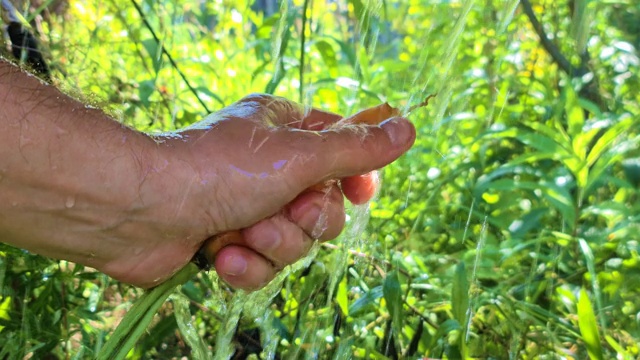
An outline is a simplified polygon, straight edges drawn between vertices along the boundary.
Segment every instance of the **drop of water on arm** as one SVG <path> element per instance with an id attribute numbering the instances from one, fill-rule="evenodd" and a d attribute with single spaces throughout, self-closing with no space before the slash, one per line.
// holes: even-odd
<path id="1" fill-rule="evenodd" d="M 69 209 L 73 207 L 75 205 L 75 201 L 76 201 L 74 196 L 70 196 L 66 198 L 65 203 L 65 207 Z"/>

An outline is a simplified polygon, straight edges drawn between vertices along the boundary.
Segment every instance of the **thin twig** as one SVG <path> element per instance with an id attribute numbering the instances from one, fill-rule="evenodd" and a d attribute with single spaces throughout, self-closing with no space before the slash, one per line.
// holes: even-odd
<path id="1" fill-rule="evenodd" d="M 115 12 L 116 16 L 127 29 L 130 34 L 136 33 L 130 28 L 129 24 L 125 18 L 122 14 L 122 11 L 118 4 L 114 1 L 111 3 L 119 10 Z M 162 101 L 161 102 L 167 110 L 169 114 L 172 110 L 167 98 L 164 93 L 160 93 Z M 135 46 L 135 50 L 140 58 L 140 59 L 144 59 L 144 56 L 139 46 Z M 142 65 L 147 72 L 151 73 L 151 68 L 150 70 L 148 63 L 142 60 Z M 136 38 L 134 41 L 140 40 Z"/>
<path id="2" fill-rule="evenodd" d="M 542 25 L 534 13 L 530 0 L 521 0 L 520 3 L 524 11 L 540 39 L 542 45 L 552 58 L 565 73 L 572 77 L 582 77 L 591 71 L 588 66 L 589 58 L 589 54 L 587 48 L 580 56 L 581 63 L 579 67 L 573 66 L 568 59 L 564 56 L 556 45 L 548 37 Z M 586 83 L 584 87 L 580 91 L 580 96 L 596 104 L 602 110 L 607 110 L 606 102 L 599 90 L 598 78 L 594 75 L 592 79 Z M 596 138 L 600 138 L 599 134 Z"/>
<path id="3" fill-rule="evenodd" d="M 548 37 L 542 25 L 537 18 L 533 10 L 531 2 L 528 0 L 521 0 L 520 2 L 524 11 L 540 39 L 541 44 L 563 71 L 572 76 L 579 76 L 584 75 L 584 70 L 582 67 L 579 69 L 573 66 L 568 59 L 564 56 L 556 45 Z"/>
<path id="4" fill-rule="evenodd" d="M 365 258 L 371 261 L 378 272 L 384 278 L 386 274 L 375 262 L 381 263 L 389 267 L 395 268 L 398 272 L 404 275 L 409 278 L 411 278 L 411 274 L 407 271 L 399 267 L 396 267 L 391 263 L 385 260 L 379 259 L 371 255 L 360 252 L 354 250 L 348 249 L 348 252 L 352 255 L 360 257 Z M 434 323 L 431 319 L 422 314 L 422 312 L 414 306 L 408 303 L 405 298 L 403 302 L 413 313 L 419 317 L 429 325 L 435 329 L 439 328 L 438 324 Z M 341 249 L 337 246 L 329 243 L 322 243 L 321 245 L 326 248 L 335 250 Z M 431 97 L 436 95 L 432 95 L 424 101 L 426 102 Z"/>
<path id="5" fill-rule="evenodd" d="M 356 251 L 351 249 L 347 249 L 348 253 L 354 256 L 367 259 L 376 267 L 375 263 L 379 263 L 389 268 L 393 268 L 405 276 L 409 277 L 412 275 L 404 269 L 395 266 L 390 262 L 386 260 L 377 258 L 374 256 L 361 252 Z M 334 250 L 338 250 L 343 249 L 343 247 L 328 243 L 323 243 L 320 245 L 328 249 Z M 385 276 L 383 275 L 387 274 L 383 272 L 381 268 L 375 268 L 381 276 Z"/>
<path id="6" fill-rule="evenodd" d="M 437 94 L 429 94 L 424 101 L 416 105 L 411 106 L 407 111 L 407 115 L 408 114 L 417 109 L 422 107 L 426 107 L 429 103 L 429 100 L 432 98 L 436 97 Z"/>
<path id="7" fill-rule="evenodd" d="M 172 66 L 178 73 L 189 89 L 191 91 L 207 113 L 212 113 L 207 106 L 199 96 L 196 90 L 192 86 L 184 74 L 179 68 L 177 64 L 161 42 L 153 29 L 151 25 L 147 20 L 142 10 L 135 0 L 130 0 L 136 9 L 142 20 L 145 26 L 150 32 L 156 42 L 161 48 L 162 53 L 166 55 Z"/>
<path id="8" fill-rule="evenodd" d="M 301 39 L 300 59 L 299 70 L 299 102 L 304 105 L 304 82 L 305 60 L 306 32 L 307 24 L 307 18 L 306 14 L 309 6 L 310 0 L 305 0 L 303 5 L 302 14 Z"/>

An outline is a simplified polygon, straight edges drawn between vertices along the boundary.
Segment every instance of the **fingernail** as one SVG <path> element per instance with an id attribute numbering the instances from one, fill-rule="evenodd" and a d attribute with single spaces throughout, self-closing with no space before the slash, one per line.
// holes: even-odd
<path id="1" fill-rule="evenodd" d="M 236 276 L 242 275 L 246 272 L 247 268 L 247 264 L 246 260 L 242 257 L 238 256 L 231 256 L 225 260 L 225 273 L 229 275 Z"/>
<path id="2" fill-rule="evenodd" d="M 411 130 L 409 124 L 404 120 L 400 118 L 392 118 L 381 123 L 381 127 L 387 134 L 389 138 L 392 145 L 399 145 L 404 144 L 410 139 L 411 135 Z"/>

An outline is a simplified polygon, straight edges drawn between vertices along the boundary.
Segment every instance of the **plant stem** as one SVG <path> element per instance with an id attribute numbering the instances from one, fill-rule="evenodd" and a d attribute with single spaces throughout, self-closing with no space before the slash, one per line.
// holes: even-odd
<path id="1" fill-rule="evenodd" d="M 304 83 L 305 61 L 306 33 L 307 23 L 307 15 L 306 15 L 309 5 L 310 0 L 305 0 L 303 5 L 302 14 L 301 39 L 300 59 L 299 72 L 299 102 L 304 105 Z"/>
<path id="2" fill-rule="evenodd" d="M 135 0 L 131 0 L 132 3 L 142 20 L 144 25 L 149 31 L 156 42 L 161 49 L 162 53 L 166 55 L 168 59 L 172 66 L 176 71 L 182 79 L 189 90 L 196 98 L 199 103 L 207 113 L 211 113 L 211 112 L 205 103 L 200 97 L 197 91 L 191 84 L 184 74 L 180 69 L 170 54 L 166 49 L 153 29 L 153 28 L 146 18 L 144 13 L 138 4 Z M 224 107 L 224 103 L 219 99 L 215 99 L 218 100 Z"/>
<path id="3" fill-rule="evenodd" d="M 148 291 L 139 298 L 125 316 L 105 345 L 100 354 L 95 358 L 98 360 L 117 360 L 124 359 L 129 352 L 133 347 L 147 327 L 160 307 L 168 297 L 178 286 L 183 284 L 190 280 L 193 276 L 199 272 L 199 268 L 194 263 L 189 263 L 171 278 L 158 286 Z"/>

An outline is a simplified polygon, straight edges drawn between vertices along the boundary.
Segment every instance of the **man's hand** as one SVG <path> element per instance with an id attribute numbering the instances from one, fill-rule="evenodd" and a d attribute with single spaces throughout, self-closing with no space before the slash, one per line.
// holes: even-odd
<path id="1" fill-rule="evenodd" d="M 0 62 L 0 240 L 48 256 L 79 262 L 96 268 L 119 280 L 145 287 L 157 285 L 185 265 L 207 239 L 230 230 L 241 230 L 244 243 L 223 248 L 215 260 L 216 272 L 234 287 L 255 289 L 269 281 L 279 269 L 304 255 L 314 239 L 327 240 L 338 236 L 344 224 L 343 193 L 336 182 L 321 191 L 308 189 L 327 180 L 348 178 L 344 191 L 348 198 L 357 198 L 370 183 L 370 178 L 354 177 L 382 167 L 397 158 L 410 147 L 415 137 L 414 127 L 406 119 L 394 119 L 379 126 L 357 127 L 323 130 L 338 119 L 336 115 L 315 111 L 305 114 L 301 107 L 284 99 L 261 95 L 248 97 L 177 133 L 153 138 L 121 126 L 97 111 L 89 109 L 16 70 L 13 66 Z"/>

